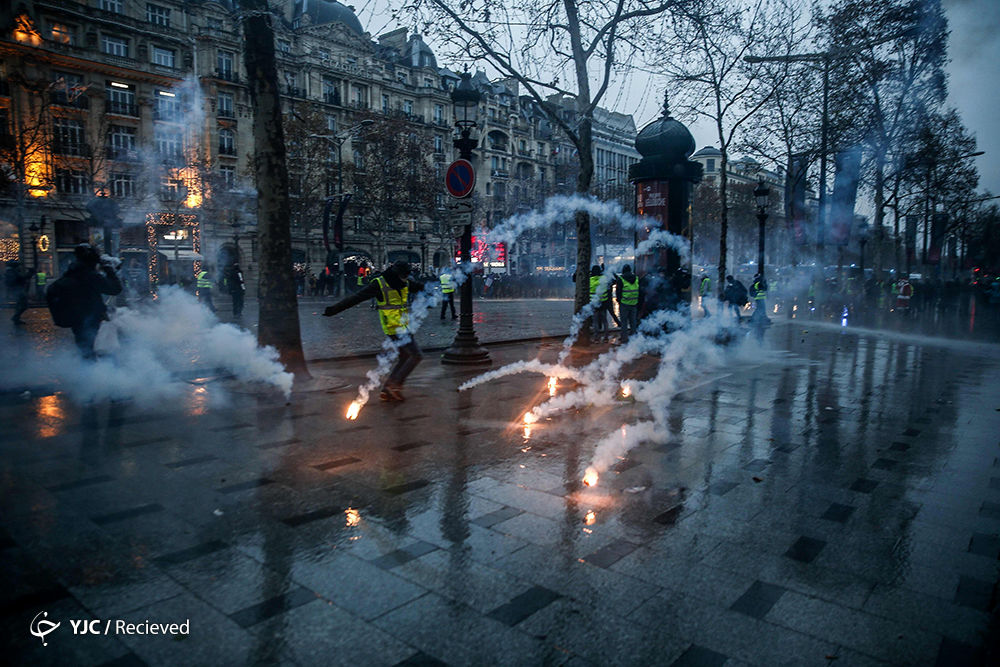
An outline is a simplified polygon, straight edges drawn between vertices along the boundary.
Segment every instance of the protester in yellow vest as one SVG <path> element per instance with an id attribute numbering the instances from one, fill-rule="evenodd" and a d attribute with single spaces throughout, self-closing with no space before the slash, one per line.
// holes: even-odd
<path id="1" fill-rule="evenodd" d="M 630 265 L 624 265 L 622 274 L 616 280 L 617 299 L 619 304 L 621 334 L 619 342 L 627 342 L 630 336 L 636 333 L 637 329 L 640 295 L 639 278 L 633 273 Z"/>
<path id="2" fill-rule="evenodd" d="M 211 312 L 215 313 L 216 311 L 212 297 L 213 284 L 209 276 L 208 271 L 203 268 L 196 274 L 196 287 L 199 302 L 205 303 L 207 307 Z"/>
<path id="3" fill-rule="evenodd" d="M 456 309 L 454 303 L 454 294 L 456 289 L 454 277 L 449 269 L 444 269 L 439 278 L 441 288 L 442 298 L 440 317 L 441 321 L 445 320 L 446 309 L 450 306 L 452 319 L 457 319 Z"/>
<path id="4" fill-rule="evenodd" d="M 611 286 L 610 283 L 599 297 L 592 316 L 593 330 L 593 340 L 599 342 L 603 340 L 606 336 L 608 331 L 606 315 L 608 309 Z M 593 303 L 601 279 L 602 273 L 600 265 L 594 265 L 591 269 L 589 281 L 589 288 L 590 302 Z"/>
<path id="5" fill-rule="evenodd" d="M 409 328 L 410 298 L 425 288 L 424 284 L 408 278 L 411 271 L 410 263 L 398 261 L 354 294 L 326 308 L 322 316 L 332 316 L 370 299 L 375 299 L 382 331 L 390 338 L 400 342 L 398 360 L 381 389 L 380 398 L 387 401 L 404 401 L 401 389 L 406 378 L 421 361 L 422 355 Z"/>

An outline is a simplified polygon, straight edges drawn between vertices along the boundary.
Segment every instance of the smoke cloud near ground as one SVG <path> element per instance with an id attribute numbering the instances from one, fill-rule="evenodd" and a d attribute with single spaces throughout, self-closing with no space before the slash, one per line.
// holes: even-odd
<path id="1" fill-rule="evenodd" d="M 239 382 L 269 386 L 279 390 L 287 399 L 291 393 L 293 377 L 280 363 L 275 348 L 259 348 L 253 334 L 230 324 L 222 323 L 190 295 L 177 287 L 161 288 L 159 300 L 116 310 L 102 327 L 95 346 L 100 356 L 95 362 L 84 361 L 75 349 L 65 349 L 50 357 L 28 356 L 2 374 L 0 390 L 53 385 L 78 402 L 109 400 L 130 400 L 141 406 L 151 407 L 179 396 L 191 388 L 187 381 L 195 375 L 228 374 Z"/>

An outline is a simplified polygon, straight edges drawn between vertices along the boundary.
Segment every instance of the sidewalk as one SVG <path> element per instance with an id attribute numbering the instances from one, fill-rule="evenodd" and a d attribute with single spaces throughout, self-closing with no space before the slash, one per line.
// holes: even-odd
<path id="1" fill-rule="evenodd" d="M 15 663 L 107 664 L 478 664 L 669 665 L 674 664 L 961 665 L 987 659 L 1000 547 L 1000 478 L 996 465 L 1000 410 L 996 346 L 903 341 L 884 335 L 778 324 L 768 334 L 770 348 L 756 363 L 733 362 L 693 379 L 671 407 L 669 443 L 636 448 L 592 489 L 579 484 L 598 439 L 648 415 L 641 405 L 626 403 L 565 414 L 524 429 L 519 415 L 547 398 L 544 377 L 516 375 L 459 394 L 454 388 L 475 373 L 425 360 L 407 383 L 405 404 L 369 403 L 355 423 L 342 418 L 353 392 L 296 394 L 291 404 L 217 381 L 191 387 L 191 396 L 147 413 L 127 404 L 75 406 L 60 396 L 0 396 L 0 571 L 5 586 L 0 617 Z M 190 622 L 189 636 L 73 635 L 69 619 Z M 521 359 L 555 357 L 558 342 L 491 345 L 494 366 Z M 370 358 L 311 364 L 358 384 L 371 366 Z M 28 625 L 42 610 L 62 625 L 41 642 Z M 501 302 L 484 325 L 512 326 Z M 204 399 L 225 392 L 226 403 Z"/>

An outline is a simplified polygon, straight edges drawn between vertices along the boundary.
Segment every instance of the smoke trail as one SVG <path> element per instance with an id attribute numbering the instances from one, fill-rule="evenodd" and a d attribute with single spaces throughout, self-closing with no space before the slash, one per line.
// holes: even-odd
<path id="1" fill-rule="evenodd" d="M 464 391 L 498 378 L 518 374 L 524 372 L 533 372 L 556 378 L 578 380 L 581 376 L 575 369 L 556 364 L 548 364 L 535 359 L 526 361 L 516 362 L 468 380 L 458 387 L 458 391 Z"/>
<path id="2" fill-rule="evenodd" d="M 76 351 L 62 350 L 52 357 L 40 358 L 27 349 L 15 367 L 6 368 L 0 379 L 0 388 L 9 389 L 53 383 L 76 401 L 131 400 L 140 405 L 151 407 L 179 396 L 191 388 L 178 375 L 198 371 L 227 372 L 240 382 L 261 384 L 277 388 L 287 399 L 291 393 L 293 377 L 280 363 L 275 348 L 259 348 L 252 334 L 232 325 L 221 323 L 190 295 L 175 287 L 165 287 L 158 302 L 117 309 L 100 330 L 96 347 L 101 356 L 94 362 L 84 362 Z"/>

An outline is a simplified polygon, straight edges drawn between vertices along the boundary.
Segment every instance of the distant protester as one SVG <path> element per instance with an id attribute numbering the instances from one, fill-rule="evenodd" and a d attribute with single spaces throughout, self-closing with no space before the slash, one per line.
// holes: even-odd
<path id="1" fill-rule="evenodd" d="M 85 359 L 95 359 L 94 345 L 102 321 L 107 321 L 107 309 L 103 295 L 119 295 L 122 291 L 122 285 L 115 272 L 113 258 L 99 255 L 96 249 L 85 242 L 74 249 L 75 260 L 63 275 L 48 287 L 46 298 L 55 323 L 59 326 L 71 328 L 77 345 Z"/>

